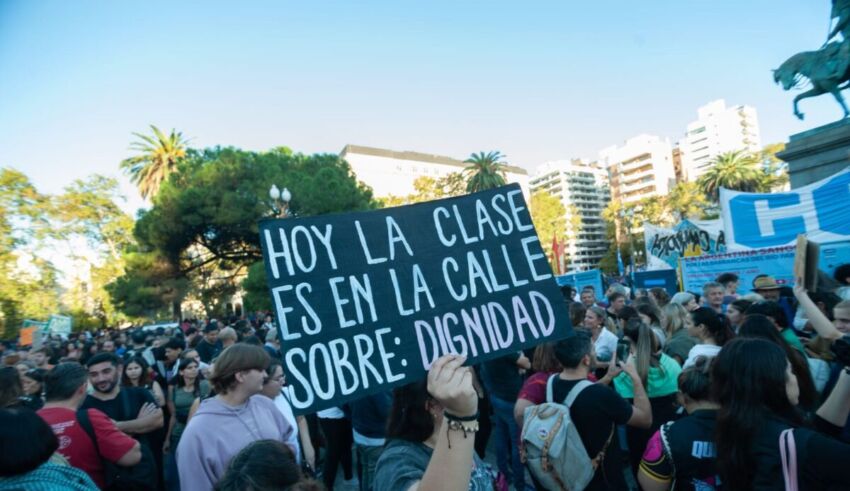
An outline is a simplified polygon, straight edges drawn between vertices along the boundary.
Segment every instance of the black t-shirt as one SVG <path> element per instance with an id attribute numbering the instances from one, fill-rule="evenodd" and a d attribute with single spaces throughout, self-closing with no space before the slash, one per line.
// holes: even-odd
<path id="1" fill-rule="evenodd" d="M 626 424 L 633 414 L 633 407 L 609 387 L 599 384 L 595 384 L 584 389 L 575 400 L 570 412 L 570 416 L 576 427 L 588 454 L 591 459 L 595 458 L 602 449 L 611 435 L 613 426 Z M 586 490 L 620 490 L 627 489 L 624 477 L 623 456 L 621 452 L 616 429 L 614 429 L 611 441 L 607 448 L 603 464 L 598 470 Z M 553 398 L 555 402 L 563 402 L 571 389 L 575 386 L 578 380 L 564 380 L 556 378 L 553 385 Z"/>
<path id="2" fill-rule="evenodd" d="M 669 483 L 675 480 L 674 490 L 679 491 L 698 491 L 722 489 L 716 466 L 716 447 L 714 441 L 716 410 L 699 410 L 682 419 L 665 424 L 653 436 L 646 447 L 640 467 L 648 476 L 656 480 Z"/>
<path id="3" fill-rule="evenodd" d="M 148 389 L 140 387 L 122 387 L 118 395 L 113 399 L 106 401 L 98 399 L 89 394 L 82 405 L 82 409 L 97 409 L 103 412 L 111 419 L 115 421 L 126 421 L 136 419 L 141 408 L 144 404 L 149 403 L 156 404 L 155 398 Z M 146 433 L 142 435 L 133 435 L 140 443 L 149 444 Z"/>
<path id="4" fill-rule="evenodd" d="M 523 378 L 516 363 L 520 357 L 519 353 L 513 353 L 484 363 L 482 373 L 484 383 L 490 395 L 505 401 L 513 403 L 517 401 L 517 396 L 523 385 Z"/>
<path id="5" fill-rule="evenodd" d="M 219 355 L 223 348 L 221 341 L 217 340 L 214 344 L 209 343 L 206 339 L 202 339 L 195 348 L 202 362 L 210 364 L 215 357 Z"/>

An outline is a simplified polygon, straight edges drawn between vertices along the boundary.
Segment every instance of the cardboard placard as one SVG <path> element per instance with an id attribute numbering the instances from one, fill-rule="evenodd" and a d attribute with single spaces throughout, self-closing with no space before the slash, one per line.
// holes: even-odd
<path id="1" fill-rule="evenodd" d="M 817 292 L 818 267 L 820 251 L 818 244 L 808 240 L 805 235 L 800 234 L 797 238 L 794 262 L 794 274 L 795 282 L 802 279 L 806 289 L 810 292 Z"/>
<path id="2" fill-rule="evenodd" d="M 276 313 L 289 392 L 295 414 L 310 413 L 421 379 L 438 356 L 449 353 L 465 354 L 469 365 L 567 336 L 571 330 L 568 312 L 533 226 L 518 184 L 466 196 L 374 211 L 261 221 L 259 229 L 268 284 Z"/>
<path id="3" fill-rule="evenodd" d="M 49 319 L 47 325 L 47 330 L 51 335 L 54 334 L 62 336 L 63 338 L 67 338 L 72 331 L 72 317 L 53 314 Z"/>
<path id="4" fill-rule="evenodd" d="M 39 331 L 38 327 L 33 326 L 31 327 L 25 327 L 20 330 L 19 345 L 22 346 L 33 346 L 34 335 Z"/>

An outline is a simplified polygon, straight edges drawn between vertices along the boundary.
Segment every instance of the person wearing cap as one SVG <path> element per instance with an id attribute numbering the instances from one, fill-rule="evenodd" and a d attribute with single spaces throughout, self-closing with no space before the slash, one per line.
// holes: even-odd
<path id="1" fill-rule="evenodd" d="M 782 286 L 777 283 L 774 277 L 767 275 L 759 275 L 754 278 L 753 283 L 753 291 L 763 297 L 765 300 L 777 302 L 782 308 L 789 320 L 794 319 L 796 314 L 796 308 L 790 298 L 781 296 L 780 291 Z"/>

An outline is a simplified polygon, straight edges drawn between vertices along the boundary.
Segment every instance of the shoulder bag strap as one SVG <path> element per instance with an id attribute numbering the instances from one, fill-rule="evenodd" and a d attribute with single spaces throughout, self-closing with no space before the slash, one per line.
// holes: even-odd
<path id="1" fill-rule="evenodd" d="M 575 401 L 578 396 L 584 389 L 593 385 L 593 383 L 587 380 L 581 380 L 571 389 L 566 398 L 564 403 L 569 409 Z"/>
<path id="2" fill-rule="evenodd" d="M 549 377 L 547 381 L 546 390 L 546 402 L 553 402 L 553 386 L 555 378 L 558 377 L 558 374 L 554 374 Z"/>
<path id="3" fill-rule="evenodd" d="M 612 427 L 609 436 L 604 445 L 598 454 L 592 459 L 591 463 L 594 470 L 600 466 L 604 460 L 606 452 L 612 441 L 616 429 L 616 425 L 612 423 Z"/>
<path id="4" fill-rule="evenodd" d="M 88 413 L 88 409 L 81 409 L 76 410 L 76 417 L 78 422 L 93 444 L 94 447 L 98 456 L 100 456 L 100 452 L 99 447 L 94 429 L 91 423 Z"/>
<path id="5" fill-rule="evenodd" d="M 779 442 L 784 482 L 786 491 L 798 491 L 797 470 L 796 448 L 793 429 L 790 428 L 783 431 L 780 435 Z"/>

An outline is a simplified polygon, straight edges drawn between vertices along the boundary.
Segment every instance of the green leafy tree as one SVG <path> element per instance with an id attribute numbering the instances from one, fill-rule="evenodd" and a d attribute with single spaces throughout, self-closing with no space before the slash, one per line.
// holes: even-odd
<path id="1" fill-rule="evenodd" d="M 711 167 L 697 181 L 700 188 L 713 202 L 717 202 L 719 198 L 719 192 L 721 187 L 736 191 L 753 192 L 759 191 L 764 178 L 764 173 L 759 167 L 758 161 L 753 155 L 740 151 L 734 151 L 718 155 L 714 160 Z"/>
<path id="2" fill-rule="evenodd" d="M 583 224 L 582 216 L 577 205 L 571 204 L 566 208 L 567 216 L 567 227 L 566 232 L 569 236 L 574 237 L 578 236 L 582 232 Z"/>
<path id="3" fill-rule="evenodd" d="M 626 213 L 633 215 L 629 221 L 630 227 L 626 227 L 626 233 L 633 233 L 642 229 L 643 224 L 647 222 L 657 224 L 669 224 L 672 220 L 666 197 L 657 195 L 647 197 L 642 199 Z"/>
<path id="4" fill-rule="evenodd" d="M 599 267 L 605 274 L 619 274 L 619 269 L 617 261 L 617 246 L 616 242 L 612 240 L 606 253 L 599 262 Z M 642 260 L 638 257 L 640 252 L 644 250 L 644 244 L 643 240 L 632 242 L 625 242 L 620 244 L 620 248 L 624 267 L 627 268 L 632 264 L 633 247 L 636 252 L 636 261 L 639 266 Z"/>
<path id="5" fill-rule="evenodd" d="M 180 133 L 172 129 L 171 133 L 167 135 L 163 133 L 155 126 L 150 125 L 153 135 L 145 135 L 138 133 L 133 133 L 139 140 L 130 144 L 130 149 L 139 153 L 122 161 L 120 167 L 129 175 L 132 182 L 137 185 L 143 198 L 154 198 L 162 184 L 176 169 L 178 164 L 187 154 L 187 142 Z"/>
<path id="6" fill-rule="evenodd" d="M 557 238 L 558 242 L 564 242 L 567 230 L 566 210 L 561 201 L 557 197 L 545 192 L 537 192 L 531 195 L 529 207 L 529 211 L 542 248 L 554 270 L 556 269 L 552 255 L 552 248 L 553 238 Z"/>
<path id="7" fill-rule="evenodd" d="M 371 190 L 356 180 L 348 164 L 336 155 L 312 155 L 294 154 L 283 146 L 268 152 L 247 152 L 232 148 L 216 148 L 190 152 L 160 189 L 152 208 L 139 216 L 134 233 L 141 250 L 168 264 L 169 268 L 154 276 L 163 275 L 164 279 L 186 281 L 189 286 L 184 289 L 174 287 L 171 291 L 192 295 L 202 301 L 208 312 L 214 310 L 222 296 L 226 296 L 242 283 L 249 266 L 261 260 L 258 221 L 272 216 L 273 204 L 267 195 L 271 184 L 291 190 L 290 213 L 296 216 L 307 216 L 327 213 L 370 209 L 376 207 Z M 142 268 L 128 268 L 126 276 L 113 290 L 113 298 L 125 312 L 135 308 L 129 287 L 135 284 L 150 285 L 149 277 Z M 165 297 L 157 294 L 161 304 Z"/>
<path id="8" fill-rule="evenodd" d="M 690 218 L 703 218 L 709 203 L 705 195 L 695 182 L 682 182 L 677 184 L 673 187 L 665 198 L 666 207 L 674 222 L 678 222 Z"/>
<path id="9" fill-rule="evenodd" d="M 59 237 L 80 236 L 88 242 L 89 247 L 113 261 L 119 261 L 122 249 L 133 243 L 132 233 L 134 220 L 120 209 L 118 202 L 125 199 L 120 195 L 117 180 L 99 175 L 93 175 L 84 180 L 76 180 L 69 186 L 54 200 L 53 211 L 57 223 L 54 229 Z"/>
<path id="10" fill-rule="evenodd" d="M 24 173 L 10 168 L 1 168 L 0 173 L 0 319 L 4 339 L 16 339 L 23 318 L 45 318 L 47 314 L 56 311 L 59 304 L 59 293 L 56 270 L 50 262 L 42 258 L 38 253 L 42 242 L 49 237 L 51 228 L 49 199 L 37 191 Z"/>
<path id="11" fill-rule="evenodd" d="M 223 270 L 230 270 L 229 265 L 246 266 L 260 259 L 258 220 L 270 217 L 273 206 L 268 197 L 268 189 L 272 183 L 290 189 L 292 197 L 288 210 L 296 216 L 308 216 L 341 211 L 370 209 L 375 206 L 369 189 L 356 181 L 348 165 L 336 155 L 287 155 L 277 152 L 255 153 L 228 148 L 206 150 L 187 160 L 174 177 L 161 190 L 154 207 L 140 216 L 134 233 L 141 244 L 158 251 L 178 265 L 181 272 L 190 272 L 217 261 Z"/>
<path id="12" fill-rule="evenodd" d="M 246 311 L 267 311 L 272 310 L 272 306 L 263 262 L 261 261 L 251 265 L 248 269 L 247 275 L 245 279 L 242 283 L 244 306 Z"/>
<path id="13" fill-rule="evenodd" d="M 467 159 L 463 162 L 470 164 L 463 171 L 467 179 L 467 185 L 466 190 L 470 193 L 492 189 L 506 184 L 504 155 L 497 151 L 492 151 L 485 154 L 484 152 L 474 153 Z"/>
<path id="14" fill-rule="evenodd" d="M 626 231 L 630 229 L 635 230 L 641 227 L 642 221 L 645 217 L 635 212 L 639 205 L 637 204 L 625 204 L 617 200 L 611 200 L 602 212 L 602 216 L 605 221 L 611 225 L 612 237 L 619 235 L 621 241 L 626 239 Z"/>
<path id="15" fill-rule="evenodd" d="M 785 150 L 785 143 L 774 143 L 766 145 L 762 150 L 761 155 L 761 160 L 764 171 L 762 181 L 759 186 L 759 192 L 765 192 L 780 191 L 789 183 L 788 168 L 787 163 L 779 159 L 776 154 Z"/>
<path id="16" fill-rule="evenodd" d="M 405 205 L 429 201 L 462 195 L 466 193 L 464 179 L 462 173 L 452 173 L 443 177 L 437 178 L 422 176 L 415 179 L 413 185 L 415 193 L 401 197 L 392 195 L 378 199 L 382 207 L 389 207 Z"/>
<path id="17" fill-rule="evenodd" d="M 118 203 L 125 199 L 119 192 L 117 180 L 94 174 L 83 180 L 77 180 L 65 188 L 64 192 L 51 201 L 54 226 L 52 234 L 55 241 L 68 244 L 67 255 L 76 261 L 87 264 L 89 275 L 85 281 L 75 281 L 66 295 L 65 307 L 73 311 L 76 325 L 81 325 L 87 321 L 84 317 L 96 318 L 101 326 L 116 324 L 124 319 L 113 305 L 105 287 L 124 272 L 123 251 L 134 243 L 133 234 L 134 220 L 119 207 Z M 74 245 L 81 238 L 88 246 L 84 254 L 76 254 Z"/>
<path id="18" fill-rule="evenodd" d="M 170 261 L 154 252 L 131 250 L 125 254 L 125 272 L 106 286 L 111 300 L 118 309 L 128 316 L 135 319 L 153 319 L 173 315 L 174 306 L 184 298 L 190 287 L 188 279 L 181 275 Z"/>

